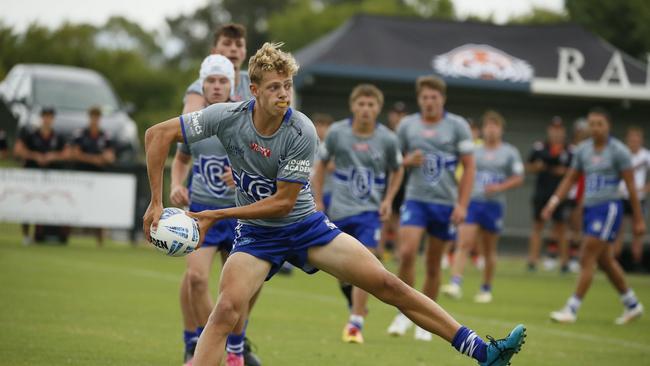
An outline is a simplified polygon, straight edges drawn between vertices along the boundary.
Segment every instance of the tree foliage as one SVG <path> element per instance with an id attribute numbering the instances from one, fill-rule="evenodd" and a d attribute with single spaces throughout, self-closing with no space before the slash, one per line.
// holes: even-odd
<path id="1" fill-rule="evenodd" d="M 566 7 L 571 20 L 583 26 L 588 30 L 597 34 L 616 46 L 622 49 L 631 55 L 645 60 L 646 55 L 650 50 L 650 1 L 644 0 L 627 0 L 623 1 L 611 0 L 601 0 L 596 3 L 589 0 L 566 0 Z"/>

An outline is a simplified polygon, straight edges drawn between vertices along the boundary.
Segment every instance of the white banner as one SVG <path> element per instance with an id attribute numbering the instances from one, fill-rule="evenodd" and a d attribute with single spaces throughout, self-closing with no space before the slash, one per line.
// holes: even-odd
<path id="1" fill-rule="evenodd" d="M 136 188 L 136 177 L 130 174 L 100 173 L 54 170 L 28 169 L 0 169 L 0 221 L 43 224 L 129 229 L 133 227 Z"/>

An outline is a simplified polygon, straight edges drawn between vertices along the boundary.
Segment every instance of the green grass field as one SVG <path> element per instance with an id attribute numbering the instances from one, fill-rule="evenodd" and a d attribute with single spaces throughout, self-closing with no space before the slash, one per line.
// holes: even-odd
<path id="1" fill-rule="evenodd" d="M 182 349 L 178 296 L 179 280 L 184 267 L 184 259 L 166 257 L 147 246 L 134 247 L 111 243 L 98 249 L 91 238 L 74 238 L 69 246 L 21 246 L 18 225 L 0 225 L 0 365 L 180 365 Z M 466 298 L 457 302 L 442 298 L 440 303 L 464 324 L 484 335 L 489 334 L 500 338 L 519 321 L 528 326 L 528 340 L 522 353 L 514 359 L 513 365 L 650 365 L 650 319 L 646 318 L 624 327 L 613 326 L 613 320 L 622 309 L 617 296 L 602 275 L 598 275 L 580 314 L 579 322 L 571 326 L 552 324 L 547 319 L 548 312 L 560 307 L 572 290 L 576 277 L 549 273 L 527 274 L 522 260 L 506 259 L 501 262 L 495 288 L 495 302 L 487 305 L 476 305 L 470 300 L 478 283 L 478 274 L 475 269 L 469 270 L 465 285 Z M 365 330 L 366 345 L 341 344 L 340 334 L 347 318 L 347 311 L 334 279 L 322 273 L 312 276 L 296 273 L 290 277 L 277 276 L 266 285 L 252 317 L 249 332 L 265 365 L 473 365 L 473 361 L 459 354 L 447 343 L 437 338 L 431 343 L 414 342 L 411 334 L 403 338 L 391 338 L 384 332 L 395 312 L 393 308 L 372 300 Z M 650 277 L 630 276 L 630 281 L 642 301 L 650 305 Z M 215 276 L 221 267 L 216 265 Z"/>

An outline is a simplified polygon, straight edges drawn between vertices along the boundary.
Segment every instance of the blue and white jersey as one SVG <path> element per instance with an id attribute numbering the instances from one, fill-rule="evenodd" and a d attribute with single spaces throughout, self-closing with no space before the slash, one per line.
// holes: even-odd
<path id="1" fill-rule="evenodd" d="M 488 195 L 485 194 L 485 187 L 494 184 L 500 184 L 512 176 L 523 176 L 524 172 L 524 167 L 520 153 L 515 147 L 507 143 L 502 143 L 495 149 L 490 149 L 484 146 L 477 147 L 474 154 L 476 165 L 476 174 L 471 199 L 478 201 L 490 201 L 505 204 L 505 193 L 501 192 L 496 194 Z"/>
<path id="2" fill-rule="evenodd" d="M 354 134 L 351 119 L 346 119 L 333 124 L 329 131 L 321 148 L 320 158 L 324 161 L 329 161 L 333 159 L 336 169 L 332 175 L 332 202 L 327 215 L 334 221 L 357 215 L 364 212 L 378 211 L 387 185 L 386 171 L 391 172 L 399 169 L 402 159 L 396 135 L 383 125 L 377 124 L 373 134 L 369 137 L 361 137 Z"/>
<path id="3" fill-rule="evenodd" d="M 592 138 L 579 144 L 575 151 L 574 157 L 572 163 L 572 168 L 584 173 L 585 179 L 585 193 L 584 202 L 585 206 L 593 206 L 603 202 L 621 199 L 621 193 L 618 189 L 619 183 L 621 179 L 621 171 L 632 168 L 631 159 L 631 155 L 627 147 L 616 138 L 610 137 L 605 148 L 596 152 Z"/>
<path id="4" fill-rule="evenodd" d="M 233 101 L 242 101 L 249 100 L 253 98 L 253 96 L 250 90 L 250 84 L 251 84 L 249 76 L 246 71 L 240 71 L 240 75 L 239 79 L 238 84 L 235 90 L 232 94 L 230 99 Z M 186 91 L 183 100 L 185 104 L 185 96 L 192 93 L 196 94 L 203 95 L 202 85 L 200 79 L 197 79 L 189 85 Z"/>
<path id="5" fill-rule="evenodd" d="M 423 121 L 419 113 L 406 116 L 400 123 L 397 133 L 402 151 L 405 155 L 420 149 L 424 155 L 425 160 L 422 166 L 409 169 L 405 199 L 447 205 L 454 205 L 458 195 L 457 183 L 455 177 L 456 168 L 462 155 L 471 154 L 474 149 L 474 143 L 468 123 L 461 117 L 451 113 L 445 112 L 443 119 L 435 123 L 428 123 Z"/>
<path id="6" fill-rule="evenodd" d="M 211 137 L 194 143 L 189 146 L 183 143 L 179 143 L 177 148 L 182 152 L 192 156 L 193 165 L 192 166 L 190 198 L 191 203 L 199 203 L 205 205 L 220 207 L 229 207 L 235 205 L 235 192 L 233 188 L 228 187 L 221 177 L 226 172 L 226 168 L 231 166 L 225 149 L 219 140 L 215 137 Z"/>
<path id="7" fill-rule="evenodd" d="M 300 112 L 289 109 L 279 129 L 271 136 L 260 135 L 254 127 L 252 115 L 255 100 L 236 103 L 220 103 L 212 105 L 203 110 L 186 114 L 181 116 L 181 126 L 185 142 L 189 144 L 216 136 L 223 145 L 227 153 L 237 188 L 236 195 L 236 206 L 243 206 L 265 199 L 276 192 L 276 181 L 284 181 L 298 183 L 303 185 L 293 209 L 286 217 L 239 221 L 245 224 L 272 227 L 280 227 L 296 223 L 316 211 L 309 184 L 309 179 L 318 142 L 315 128 L 310 119 Z"/>

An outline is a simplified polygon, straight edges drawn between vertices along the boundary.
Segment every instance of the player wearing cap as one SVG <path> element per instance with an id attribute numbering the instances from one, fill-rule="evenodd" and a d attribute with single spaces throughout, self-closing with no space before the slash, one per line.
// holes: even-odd
<path id="1" fill-rule="evenodd" d="M 233 101 L 241 101 L 253 98 L 250 91 L 250 80 L 247 72 L 242 70 L 241 67 L 246 57 L 246 29 L 243 25 L 235 23 L 229 23 L 220 27 L 215 31 L 213 39 L 213 45 L 210 53 L 222 55 L 229 59 L 233 64 L 235 71 L 235 84 L 232 90 L 230 99 Z M 195 111 L 204 108 L 204 99 L 202 93 L 202 85 L 199 79 L 189 85 L 185 93 L 184 104 L 188 111 Z"/>
<path id="2" fill-rule="evenodd" d="M 645 225 L 634 182 L 633 169 L 629 150 L 618 140 L 609 135 L 611 119 L 605 109 L 593 108 L 588 115 L 588 121 L 591 133 L 591 138 L 581 143 L 576 150 L 571 168 L 545 206 L 541 214 L 544 219 L 550 218 L 577 179 L 580 173 L 585 174 L 586 186 L 584 201 L 582 250 L 580 259 L 581 269 L 574 294 L 569 298 L 564 308 L 550 314 L 551 320 L 564 323 L 574 323 L 577 319 L 577 313 L 593 279 L 596 264 L 606 273 L 609 280 L 619 293 L 624 307 L 624 313 L 614 321 L 621 326 L 641 316 L 644 308 L 626 281 L 623 270 L 614 257 L 613 243 L 620 227 L 623 212 L 619 184 L 622 180 L 628 189 L 634 220 L 633 232 L 638 235 L 645 233 Z"/>
<path id="3" fill-rule="evenodd" d="M 324 270 L 342 281 L 348 282 L 395 306 L 422 327 L 442 337 L 462 353 L 479 361 L 481 365 L 505 366 L 520 349 L 525 337 L 525 328 L 520 324 L 504 339 L 485 342 L 474 332 L 460 324 L 432 300 L 407 285 L 385 269 L 377 259 L 357 240 L 341 231 L 321 212 L 316 210 L 309 183 L 309 179 L 318 141 L 313 123 L 303 114 L 289 107 L 293 90 L 293 78 L 298 68 L 294 58 L 279 49 L 279 45 L 267 43 L 248 61 L 254 100 L 244 102 L 219 104 L 154 125 L 144 135 L 152 200 L 143 219 L 146 234 L 150 224 L 155 229 L 162 211 L 162 172 L 169 146 L 175 141 L 185 140 L 190 143 L 216 136 L 226 147 L 237 187 L 236 196 L 237 207 L 191 213 L 199 220 L 202 239 L 210 226 L 221 220 L 235 218 L 239 220 L 233 249 L 223 268 L 219 297 L 197 346 L 193 366 L 217 365 L 221 360 L 226 337 L 245 315 L 250 300 L 264 282 L 273 276 L 285 260 L 309 273 Z"/>
<path id="4" fill-rule="evenodd" d="M 539 141 L 534 143 L 526 165 L 527 172 L 537 174 L 536 183 L 532 200 L 534 221 L 532 227 L 529 244 L 528 268 L 531 272 L 536 270 L 542 243 L 542 235 L 546 221 L 541 216 L 541 210 L 557 187 L 568 170 L 571 160 L 571 153 L 566 142 L 566 131 L 561 118 L 555 116 L 547 128 L 547 141 Z M 549 270 L 555 266 L 558 247 L 561 253 L 561 264 L 564 269 L 568 264 L 568 253 L 565 241 L 566 221 L 568 212 L 566 201 L 563 200 L 551 218 L 553 222 L 553 228 L 552 238 L 548 248 L 550 258 L 545 265 Z"/>

